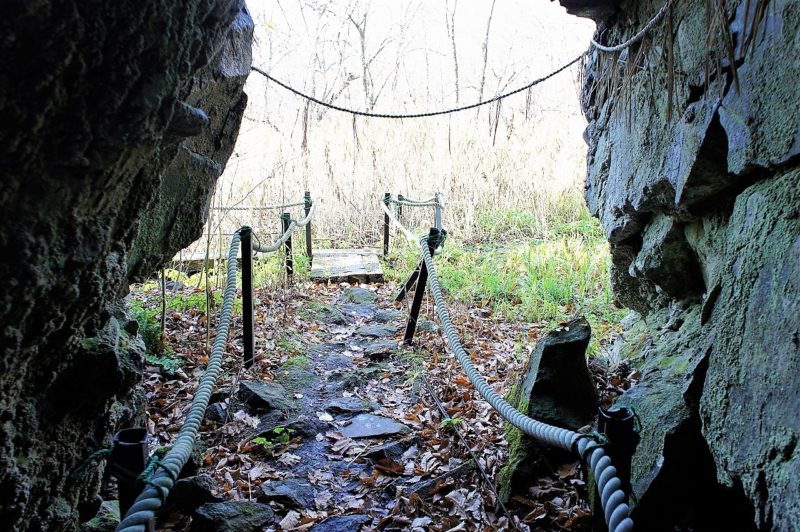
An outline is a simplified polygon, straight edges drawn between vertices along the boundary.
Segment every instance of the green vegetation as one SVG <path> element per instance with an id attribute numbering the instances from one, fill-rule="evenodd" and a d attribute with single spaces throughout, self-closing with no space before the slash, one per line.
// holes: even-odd
<path id="1" fill-rule="evenodd" d="M 437 272 L 448 298 L 492 309 L 506 319 L 539 323 L 546 327 L 578 315 L 585 315 L 592 325 L 594 333 L 590 353 L 597 353 L 599 339 L 608 337 L 623 313 L 614 306 L 609 274 L 610 257 L 607 245 L 598 222 L 585 213 L 571 219 L 555 216 L 539 224 L 530 214 L 517 211 L 507 211 L 491 218 L 492 225 L 483 225 L 487 240 L 469 243 L 449 238 L 442 255 L 437 258 Z M 387 268 L 387 277 L 394 282 L 403 282 L 418 261 L 418 252 L 409 246 L 389 257 Z M 512 241 L 490 235 L 513 235 L 529 235 Z"/>
<path id="2" fill-rule="evenodd" d="M 463 422 L 463 418 L 457 417 L 455 418 L 447 418 L 443 420 L 440 424 L 441 428 L 446 431 L 455 431 L 458 426 Z"/>
<path id="3" fill-rule="evenodd" d="M 275 427 L 267 437 L 262 436 L 252 439 L 251 442 L 265 452 L 268 456 L 272 456 L 275 451 L 287 445 L 291 440 L 294 429 L 283 427 Z"/>

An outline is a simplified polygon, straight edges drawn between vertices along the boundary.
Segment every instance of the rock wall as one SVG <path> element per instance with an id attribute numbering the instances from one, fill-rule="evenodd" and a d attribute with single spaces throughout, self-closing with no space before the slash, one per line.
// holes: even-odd
<path id="1" fill-rule="evenodd" d="M 107 445 L 117 429 L 140 421 L 142 401 L 131 390 L 140 377 L 143 355 L 136 322 L 127 317 L 119 300 L 131 278 L 149 274 L 169 256 L 196 237 L 205 216 L 207 198 L 232 149 L 245 103 L 242 87 L 249 68 L 252 23 L 242 0 L 143 0 L 132 2 L 13 0 L 4 4 L 0 27 L 0 157 L 4 174 L 0 198 L 0 347 L 0 528 L 7 530 L 74 530 L 79 517 L 92 516 L 101 468 L 78 480 L 68 475 L 85 456 Z"/>
<path id="2" fill-rule="evenodd" d="M 800 60 L 800 4 L 792 0 L 748 0 L 725 2 L 678 1 L 674 3 L 669 16 L 642 42 L 617 55 L 593 51 L 586 62 L 583 103 L 587 119 L 588 166 L 586 201 L 605 229 L 612 251 L 614 288 L 620 303 L 641 313 L 642 321 L 628 333 L 628 349 L 641 371 L 641 381 L 620 402 L 636 409 L 643 422 L 642 439 L 634 458 L 633 477 L 637 524 L 642 530 L 800 529 L 800 415 L 800 206 Z M 598 21 L 597 39 L 613 45 L 634 35 L 664 4 L 663 0 L 628 0 L 612 9 L 581 13 Z M 566 7 L 580 12 L 586 2 L 561 0 Z"/>

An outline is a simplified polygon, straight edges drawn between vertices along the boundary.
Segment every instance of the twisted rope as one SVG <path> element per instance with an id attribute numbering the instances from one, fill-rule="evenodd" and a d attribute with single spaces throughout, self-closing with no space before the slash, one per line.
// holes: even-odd
<path id="1" fill-rule="evenodd" d="M 589 436 L 538 421 L 520 412 L 495 391 L 478 372 L 461 344 L 446 307 L 428 242 L 428 236 L 420 239 L 423 259 L 428 271 L 428 283 L 435 302 L 436 311 L 451 350 L 455 355 L 471 382 L 483 398 L 506 420 L 524 433 L 538 440 L 559 448 L 576 453 L 589 464 L 597 485 L 605 515 L 605 520 L 611 532 L 629 532 L 633 530 L 633 522 L 630 518 L 625 494 L 621 488 L 622 484 L 613 465 L 602 447 L 592 440 Z"/>
<path id="2" fill-rule="evenodd" d="M 412 232 L 403 225 L 395 216 L 388 207 L 387 202 L 381 199 L 380 203 L 381 207 L 386 215 L 388 216 L 390 221 L 397 227 L 409 242 L 410 244 L 415 246 L 419 241 L 418 237 Z"/>
<path id="3" fill-rule="evenodd" d="M 241 235 L 237 232 L 232 237 L 228 255 L 227 280 L 222 307 L 214 344 L 207 367 L 199 383 L 183 425 L 173 446 L 158 463 L 159 470 L 150 479 L 146 486 L 117 527 L 117 532 L 144 532 L 148 523 L 155 517 L 155 513 L 161 508 L 180 471 L 189 459 L 214 386 L 222 369 L 222 359 L 227 341 L 236 287 L 237 254 Z"/>
<path id="4" fill-rule="evenodd" d="M 403 205 L 415 207 L 422 206 L 443 206 L 439 198 L 441 194 L 437 193 L 437 194 L 430 198 L 423 200 L 417 200 L 400 195 L 398 195 L 397 199 L 391 198 L 388 199 L 389 203 L 397 205 Z"/>
<path id="5" fill-rule="evenodd" d="M 304 93 L 273 77 L 268 73 L 260 68 L 253 66 L 251 69 L 285 89 L 309 101 L 330 109 L 355 115 L 376 118 L 383 118 L 396 119 L 429 117 L 448 114 L 476 108 L 485 105 L 496 102 L 531 88 L 549 79 L 562 72 L 581 60 L 585 53 L 575 58 L 548 74 L 522 87 L 486 100 L 469 105 L 436 111 L 402 114 L 385 114 L 360 111 L 338 106 L 332 103 L 325 102 Z"/>
<path id="6" fill-rule="evenodd" d="M 629 39 L 619 44 L 612 46 L 603 45 L 592 39 L 591 43 L 593 47 L 604 52 L 619 52 L 642 40 L 650 30 L 664 18 L 675 0 L 667 0 L 663 7 L 659 11 L 642 29 Z"/>
<path id="7" fill-rule="evenodd" d="M 264 206 L 240 206 L 218 207 L 213 207 L 213 210 L 230 211 L 255 211 L 272 210 L 276 210 L 300 206 L 305 206 L 305 201 L 291 203 L 278 205 Z"/>
<path id="8" fill-rule="evenodd" d="M 312 203 L 310 210 L 306 217 L 298 221 L 296 220 L 292 220 L 284 233 L 272 244 L 268 246 L 262 246 L 259 242 L 253 245 L 253 250 L 259 252 L 265 253 L 277 251 L 291 236 L 297 228 L 306 226 L 311 220 L 316 208 L 316 204 Z M 257 235 L 255 240 L 258 240 Z"/>

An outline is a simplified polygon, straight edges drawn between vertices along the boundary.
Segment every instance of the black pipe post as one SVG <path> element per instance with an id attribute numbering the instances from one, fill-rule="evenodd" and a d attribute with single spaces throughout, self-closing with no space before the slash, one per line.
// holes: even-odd
<path id="1" fill-rule="evenodd" d="M 404 200 L 404 196 L 402 194 L 398 194 L 397 215 L 397 219 L 402 223 L 403 206 L 402 201 Z"/>
<path id="2" fill-rule="evenodd" d="M 117 471 L 111 471 L 118 481 L 118 488 L 120 515 L 124 516 L 133 504 L 145 485 L 136 476 L 140 475 L 146 468 L 149 456 L 148 441 L 148 436 L 146 428 L 130 428 L 121 430 L 114 435 L 112 448 L 109 461 L 113 465 L 118 467 Z M 145 528 L 150 532 L 156 530 L 152 519 Z"/>
<path id="3" fill-rule="evenodd" d="M 311 229 L 311 221 L 309 220 L 305 227 L 306 239 L 306 253 L 309 260 L 310 265 L 313 261 L 313 257 Z M 311 195 L 309 191 L 306 191 L 304 195 L 305 209 L 305 214 L 307 218 L 311 210 L 312 204 Z"/>
<path id="4" fill-rule="evenodd" d="M 395 298 L 395 302 L 398 303 L 402 302 L 405 298 L 407 294 L 411 289 L 414 284 L 417 280 L 422 266 L 418 264 L 415 268 L 402 288 Z"/>
<path id="5" fill-rule="evenodd" d="M 605 436 L 608 441 L 605 447 L 607 453 L 615 467 L 622 484 L 622 490 L 629 495 L 631 487 L 630 482 L 632 457 L 640 439 L 636 431 L 634 411 L 629 408 L 621 407 L 609 409 L 599 408 L 598 425 L 598 431 Z"/>
<path id="6" fill-rule="evenodd" d="M 607 441 L 603 446 L 617 472 L 617 476 L 621 482 L 620 487 L 628 497 L 631 492 L 631 469 L 632 457 L 640 440 L 635 424 L 635 414 L 632 409 L 625 407 L 607 409 L 599 408 L 598 423 L 598 432 L 604 436 Z M 595 484 L 593 509 L 595 530 L 607 530 L 604 515 L 600 502 L 600 497 Z"/>
<path id="7" fill-rule="evenodd" d="M 437 229 L 442 230 L 442 216 L 441 195 L 438 191 L 435 194 L 435 204 L 434 209 L 435 207 L 434 225 Z"/>
<path id="8" fill-rule="evenodd" d="M 246 368 L 250 368 L 253 364 L 254 360 L 254 332 L 253 328 L 254 318 L 253 293 L 253 265 L 252 230 L 249 226 L 245 226 L 240 229 L 240 234 L 242 258 L 242 303 L 243 325 L 243 344 L 244 350 L 243 357 L 243 361 Z"/>
<path id="9" fill-rule="evenodd" d="M 293 266 L 292 243 L 292 238 L 290 234 L 289 237 L 284 244 L 285 258 L 285 264 L 288 282 L 291 284 L 293 276 Z M 283 233 L 287 232 L 291 223 L 290 213 L 286 212 L 281 215 Z"/>
<path id="10" fill-rule="evenodd" d="M 420 264 L 416 287 L 414 297 L 410 311 L 403 342 L 407 346 L 412 344 L 417 324 L 423 298 L 427 286 L 428 270 L 424 260 L 422 260 Z M 429 237 L 427 244 L 431 255 L 438 244 L 440 232 L 437 228 L 430 228 Z"/>
<path id="11" fill-rule="evenodd" d="M 384 230 L 383 251 L 383 255 L 387 256 L 389 252 L 389 237 L 390 219 L 388 214 L 384 214 Z M 389 207 L 390 201 L 391 196 L 389 192 L 386 192 L 383 201 L 387 208 Z"/>

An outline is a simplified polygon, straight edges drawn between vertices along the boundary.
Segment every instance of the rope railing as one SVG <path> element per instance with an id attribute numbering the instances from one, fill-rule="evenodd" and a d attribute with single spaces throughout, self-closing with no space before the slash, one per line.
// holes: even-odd
<path id="1" fill-rule="evenodd" d="M 399 195 L 397 199 L 389 198 L 389 202 L 398 205 L 402 205 L 414 207 L 434 206 L 441 205 L 441 201 L 438 195 L 431 198 L 424 200 L 416 200 Z"/>
<path id="2" fill-rule="evenodd" d="M 665 4 L 647 24 L 633 36 L 627 40 L 617 45 L 603 45 L 592 38 L 591 45 L 598 50 L 609 53 L 622 51 L 637 43 L 643 39 L 652 29 L 655 26 L 666 16 L 675 0 L 667 0 Z"/>
<path id="3" fill-rule="evenodd" d="M 300 201 L 286 204 L 264 206 L 254 205 L 247 205 L 221 206 L 213 207 L 213 210 L 226 211 L 258 211 L 277 210 L 301 206 L 305 206 L 305 201 Z"/>
<path id="4" fill-rule="evenodd" d="M 482 101 L 467 105 L 441 110 L 421 112 L 392 114 L 368 112 L 349 108 L 337 105 L 331 102 L 326 102 L 303 92 L 276 78 L 266 71 L 253 65 L 251 70 L 261 75 L 270 81 L 304 99 L 330 109 L 358 116 L 377 118 L 398 119 L 407 119 L 431 117 L 449 114 L 473 109 L 499 101 L 527 90 L 561 73 L 580 61 L 585 56 L 584 52 L 551 72 L 523 86 L 513 90 Z"/>
<path id="5" fill-rule="evenodd" d="M 416 245 L 420 238 L 417 236 L 400 222 L 387 206 L 387 201 L 382 200 L 380 203 L 382 209 L 390 222 L 396 226 L 411 245 Z"/>
<path id="6" fill-rule="evenodd" d="M 171 448 L 159 462 L 160 468 L 152 476 L 141 493 L 127 511 L 117 528 L 117 532 L 144 532 L 154 518 L 157 511 L 162 507 L 180 472 L 190 457 L 215 384 L 222 370 L 222 361 L 227 340 L 236 289 L 237 256 L 240 240 L 238 231 L 232 237 L 228 255 L 227 272 L 227 279 L 217 332 L 207 367 L 199 383 L 193 399 L 177 438 Z"/>
<path id="7" fill-rule="evenodd" d="M 426 278 L 435 302 L 435 309 L 449 346 L 465 372 L 469 380 L 484 399 L 506 420 L 525 434 L 550 445 L 575 453 L 588 464 L 595 479 L 606 523 L 610 532 L 630 532 L 633 528 L 633 522 L 629 515 L 630 511 L 620 478 L 605 451 L 591 436 L 547 424 L 525 415 L 510 404 L 488 384 L 475 367 L 460 342 L 457 331 L 453 325 L 443 297 L 433 258 L 432 249 L 442 246 L 443 234 L 432 229 L 431 235 L 420 239 L 424 269 L 419 275 L 419 283 L 423 285 L 422 290 L 418 287 L 417 292 L 423 292 Z"/>
<path id="8" fill-rule="evenodd" d="M 299 228 L 304 227 L 311 221 L 317 205 L 313 202 L 308 213 L 302 220 L 291 220 L 288 226 L 284 231 L 283 234 L 270 245 L 264 246 L 259 243 L 254 243 L 252 247 L 253 251 L 264 253 L 267 253 L 276 251 L 288 241 L 294 231 Z"/>

